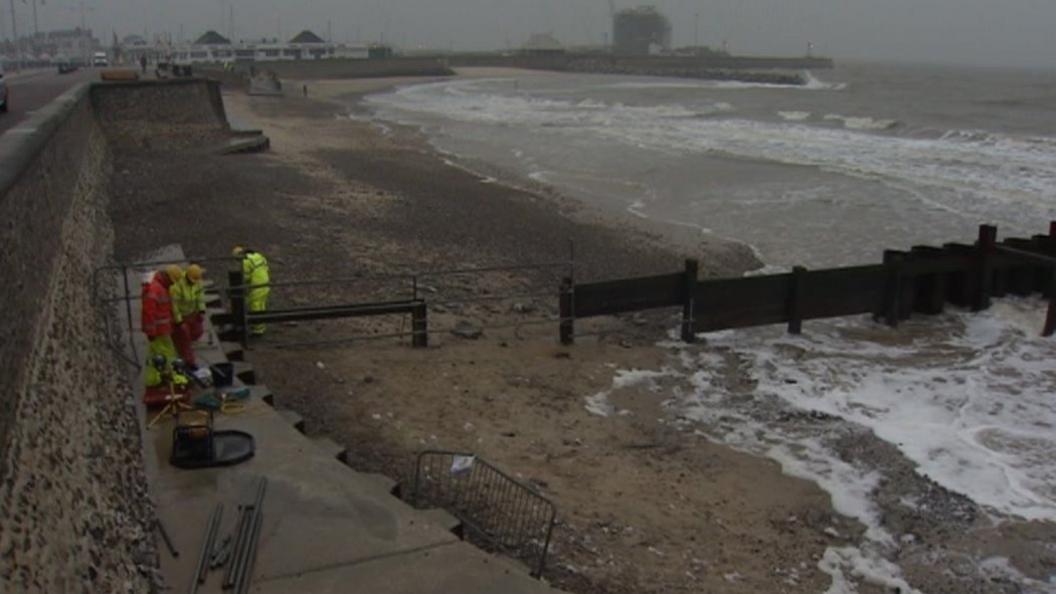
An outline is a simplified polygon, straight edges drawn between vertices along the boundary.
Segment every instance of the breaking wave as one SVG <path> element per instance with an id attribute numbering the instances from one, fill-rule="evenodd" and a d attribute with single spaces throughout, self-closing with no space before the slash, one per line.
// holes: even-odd
<path id="1" fill-rule="evenodd" d="M 996 220 L 1032 229 L 1038 220 L 1048 220 L 1056 203 L 1056 140 L 954 130 L 931 138 L 890 133 L 897 124 L 892 120 L 829 115 L 829 119 L 842 122 L 841 127 L 811 125 L 806 121 L 767 122 L 733 117 L 735 106 L 720 102 L 689 106 L 674 103 L 655 105 L 628 105 L 591 100 L 575 101 L 519 94 L 505 95 L 488 90 L 480 81 L 449 81 L 403 88 L 397 92 L 368 98 L 395 118 L 513 128 L 527 135 L 540 135 L 529 142 L 543 146 L 558 139 L 554 135 L 574 135 L 579 141 L 592 136 L 601 144 L 621 143 L 635 150 L 649 150 L 665 153 L 709 153 L 795 165 L 815 166 L 828 171 L 877 180 L 898 187 L 912 187 L 943 209 L 977 220 Z M 788 111 L 784 116 L 793 119 L 802 116 Z"/>
<path id="2" fill-rule="evenodd" d="M 857 130 L 889 130 L 899 126 L 899 121 L 892 119 L 876 119 L 869 117 L 862 117 L 844 116 L 836 114 L 826 114 L 823 119 L 829 121 L 838 121 L 842 123 L 845 128 Z"/>

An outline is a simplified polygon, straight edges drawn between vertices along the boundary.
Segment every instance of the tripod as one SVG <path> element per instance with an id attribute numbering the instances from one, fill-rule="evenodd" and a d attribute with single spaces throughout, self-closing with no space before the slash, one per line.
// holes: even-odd
<path id="1" fill-rule="evenodd" d="M 159 370 L 163 383 L 166 383 L 169 389 L 169 393 L 165 398 L 166 403 L 162 410 L 148 423 L 148 429 L 154 427 L 163 417 L 167 415 L 171 416 L 174 422 L 178 422 L 179 414 L 183 411 L 193 410 L 193 407 L 183 402 L 183 395 L 177 395 L 175 392 L 175 372 L 174 368 L 177 367 L 177 361 L 174 361 L 170 364 L 163 355 L 157 355 L 152 361 L 155 367 Z"/>

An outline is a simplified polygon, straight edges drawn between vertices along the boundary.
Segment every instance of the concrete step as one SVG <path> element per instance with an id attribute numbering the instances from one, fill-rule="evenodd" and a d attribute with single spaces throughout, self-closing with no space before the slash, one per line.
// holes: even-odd
<path id="1" fill-rule="evenodd" d="M 262 135 L 237 137 L 231 139 L 219 149 L 219 153 L 226 155 L 230 154 L 251 153 L 267 151 L 270 147 L 270 142 L 269 137 Z"/>
<path id="2" fill-rule="evenodd" d="M 421 511 L 420 514 L 430 522 L 445 529 L 460 538 L 463 537 L 463 522 L 447 511 L 441 508 L 435 508 Z"/>
<path id="3" fill-rule="evenodd" d="M 243 137 L 248 136 L 257 136 L 263 134 L 263 130 L 259 129 L 241 128 L 235 128 L 233 123 L 232 126 L 231 133 L 235 136 L 239 136 Z"/>
<path id="4" fill-rule="evenodd" d="M 253 365 L 242 361 L 233 361 L 234 373 L 236 378 L 246 385 L 252 385 L 256 384 L 256 377 Z"/>
<path id="5" fill-rule="evenodd" d="M 394 494 L 398 482 L 383 474 L 377 473 L 357 473 L 356 474 L 358 480 L 363 483 L 368 484 L 377 489 L 391 495 Z"/>
<path id="6" fill-rule="evenodd" d="M 271 390 L 265 385 L 254 385 L 250 387 L 251 398 L 255 398 L 261 400 L 273 408 L 275 405 L 275 397 Z"/>
<path id="7" fill-rule="evenodd" d="M 218 328 L 225 325 L 231 324 L 233 320 L 232 314 L 223 307 L 207 307 L 206 316 L 213 325 Z"/>
<path id="8" fill-rule="evenodd" d="M 328 455 L 342 462 L 347 458 L 347 448 L 339 444 L 327 437 L 316 437 L 311 439 L 311 441 L 324 452 Z"/>
<path id="9" fill-rule="evenodd" d="M 275 409 L 284 419 L 300 433 L 305 433 L 305 424 L 303 418 L 299 414 L 292 410 L 279 408 Z"/>
<path id="10" fill-rule="evenodd" d="M 228 360 L 233 362 L 238 361 L 244 361 L 244 351 L 242 346 L 239 342 L 221 341 L 219 342 L 220 348 L 224 355 Z"/>
<path id="11" fill-rule="evenodd" d="M 216 318 L 212 319 L 218 338 L 222 341 L 237 341 L 241 338 L 234 326 L 226 323 L 218 324 Z"/>

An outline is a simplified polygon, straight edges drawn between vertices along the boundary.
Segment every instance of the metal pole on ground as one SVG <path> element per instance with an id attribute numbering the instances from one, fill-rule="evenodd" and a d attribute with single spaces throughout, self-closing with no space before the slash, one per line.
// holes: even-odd
<path id="1" fill-rule="evenodd" d="M 126 313 L 128 320 L 129 346 L 132 353 L 132 359 L 138 361 L 138 357 L 137 350 L 135 346 L 135 342 L 132 313 L 130 288 L 128 278 L 128 267 L 122 264 L 121 272 L 123 280 L 125 295 Z"/>

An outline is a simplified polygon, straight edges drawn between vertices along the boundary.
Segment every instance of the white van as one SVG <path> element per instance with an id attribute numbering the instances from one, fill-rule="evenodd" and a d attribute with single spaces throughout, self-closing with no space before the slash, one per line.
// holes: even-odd
<path id="1" fill-rule="evenodd" d="M 93 67 L 109 67 L 109 61 L 106 52 L 100 51 L 94 53 L 93 56 L 92 63 Z"/>
<path id="2" fill-rule="evenodd" d="M 6 82 L 5 72 L 2 63 L 0 63 L 0 112 L 7 112 L 9 108 L 9 94 Z"/>

